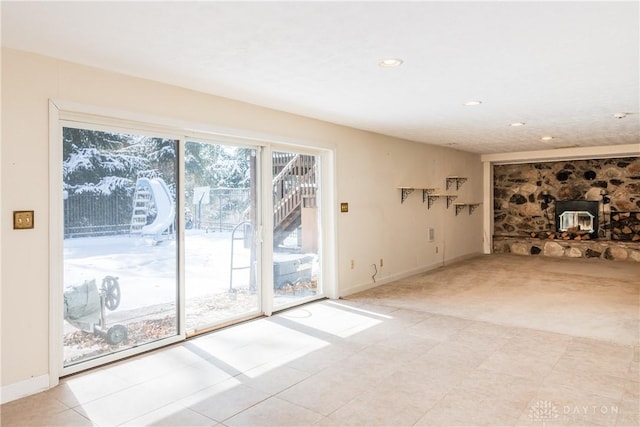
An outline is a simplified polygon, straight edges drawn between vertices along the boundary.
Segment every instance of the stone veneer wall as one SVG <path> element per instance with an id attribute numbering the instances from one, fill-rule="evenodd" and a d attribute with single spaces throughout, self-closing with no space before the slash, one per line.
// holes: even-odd
<path id="1" fill-rule="evenodd" d="M 640 212 L 640 157 L 623 158 L 582 160 L 559 162 L 547 162 L 524 164 L 494 165 L 494 252 L 508 252 L 520 254 L 596 258 L 640 261 L 640 241 L 621 242 L 611 239 L 611 217 L 618 212 Z M 532 233 L 555 231 L 555 200 L 600 200 L 599 211 L 600 238 L 593 241 L 551 240 L 531 238 Z M 543 199 L 544 192 L 551 196 L 552 201 L 548 206 Z M 635 230 L 629 237 L 640 238 L 640 230 Z M 603 195 L 609 197 L 611 203 L 602 203 Z"/>

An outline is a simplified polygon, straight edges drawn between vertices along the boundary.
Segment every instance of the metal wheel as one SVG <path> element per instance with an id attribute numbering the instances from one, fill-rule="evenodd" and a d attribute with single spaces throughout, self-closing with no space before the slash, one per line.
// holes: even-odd
<path id="1" fill-rule="evenodd" d="M 119 305 L 121 300 L 121 293 L 119 283 L 117 277 L 110 276 L 106 276 L 103 280 L 101 290 L 104 295 L 106 308 L 112 311 L 116 309 Z"/>
<path id="2" fill-rule="evenodd" d="M 124 341 L 127 337 L 127 330 L 125 326 L 121 325 L 115 325 L 108 329 L 106 336 L 106 340 L 109 345 L 117 345 Z"/>

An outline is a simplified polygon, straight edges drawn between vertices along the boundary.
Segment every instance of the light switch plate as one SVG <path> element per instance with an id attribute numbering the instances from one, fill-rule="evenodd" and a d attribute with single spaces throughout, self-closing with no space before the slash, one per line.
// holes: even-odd
<path id="1" fill-rule="evenodd" d="M 13 229 L 30 229 L 34 228 L 34 211 L 33 210 L 29 211 L 13 211 Z"/>

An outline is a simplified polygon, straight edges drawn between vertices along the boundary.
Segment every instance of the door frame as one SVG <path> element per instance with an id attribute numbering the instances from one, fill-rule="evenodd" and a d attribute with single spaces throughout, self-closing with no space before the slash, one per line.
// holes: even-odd
<path id="1" fill-rule="evenodd" d="M 264 155 L 264 175 L 265 182 L 272 182 L 272 154 L 275 150 L 319 157 L 321 166 L 318 173 L 319 199 L 319 219 L 321 226 L 319 238 L 320 242 L 319 248 L 321 292 L 316 295 L 301 299 L 285 305 L 274 306 L 274 290 L 272 285 L 265 291 L 265 295 L 264 307 L 269 307 L 268 315 L 316 300 L 327 298 L 336 299 L 337 295 L 335 275 L 335 260 L 332 249 L 335 245 L 334 222 L 334 211 L 330 208 L 337 205 L 333 200 L 334 191 L 333 180 L 329 178 L 335 175 L 333 169 L 333 156 L 331 151 L 312 147 L 274 143 L 269 146 Z M 265 186 L 263 196 L 268 206 L 264 209 L 265 215 L 269 217 L 264 221 L 264 251 L 268 253 L 263 260 L 264 280 L 273 281 L 273 208 L 273 190 L 271 186 Z M 270 211 L 271 215 L 265 213 Z"/>
<path id="2" fill-rule="evenodd" d="M 49 99 L 49 279 L 49 387 L 58 385 L 61 376 L 77 372 L 140 353 L 140 346 L 63 368 L 63 346 L 61 341 L 63 322 L 63 249 L 64 227 L 63 192 L 60 184 L 63 159 L 62 152 L 62 122 L 75 122 L 81 124 L 126 132 L 146 132 L 159 136 L 164 136 L 178 141 L 177 170 L 178 211 L 185 206 L 184 183 L 184 146 L 186 140 L 200 140 L 259 147 L 258 153 L 262 161 L 258 173 L 258 238 L 263 246 L 259 254 L 262 265 L 259 273 L 262 289 L 261 296 L 262 312 L 269 317 L 273 312 L 273 250 L 272 245 L 273 213 L 272 188 L 264 183 L 271 183 L 271 156 L 273 150 L 292 150 L 320 156 L 322 163 L 321 183 L 322 189 L 321 217 L 322 221 L 321 247 L 323 294 L 317 298 L 339 298 L 337 275 L 337 184 L 335 180 L 335 149 L 315 146 L 308 141 L 301 141 L 279 136 L 259 134 L 251 131 L 217 127 L 212 125 L 107 108 L 54 99 Z M 144 345 L 144 352 L 185 340 L 184 288 L 185 284 L 184 269 L 184 215 L 178 215 L 178 227 L 176 240 L 178 273 L 177 300 L 178 329 L 177 335 Z"/>

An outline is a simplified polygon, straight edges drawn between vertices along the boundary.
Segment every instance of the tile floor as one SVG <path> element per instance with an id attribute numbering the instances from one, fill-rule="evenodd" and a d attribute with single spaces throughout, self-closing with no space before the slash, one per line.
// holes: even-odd
<path id="1" fill-rule="evenodd" d="M 594 260 L 573 260 L 494 255 L 479 257 L 379 287 L 341 300 L 318 302 L 212 333 L 177 345 L 65 379 L 54 389 L 1 406 L 2 426 L 150 425 L 167 426 L 542 426 L 640 426 L 640 264 Z"/>

